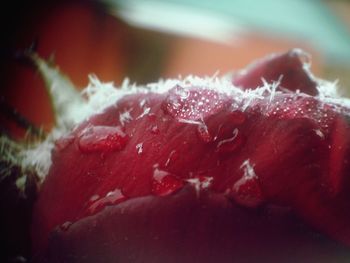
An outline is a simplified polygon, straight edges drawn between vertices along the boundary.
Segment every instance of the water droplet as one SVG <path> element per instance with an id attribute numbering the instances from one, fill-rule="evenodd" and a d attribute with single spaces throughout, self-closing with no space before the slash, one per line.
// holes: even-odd
<path id="1" fill-rule="evenodd" d="M 197 87 L 185 88 L 178 85 L 169 91 L 168 95 L 164 103 L 165 112 L 178 119 L 187 120 L 198 120 L 216 112 L 223 107 L 223 101 L 222 96 L 219 95 L 217 91 L 209 89 L 203 87 L 199 88 Z"/>
<path id="2" fill-rule="evenodd" d="M 221 154 L 224 154 L 232 152 L 236 150 L 242 145 L 244 141 L 243 136 L 239 134 L 239 130 L 236 128 L 235 128 L 232 133 L 232 136 L 226 139 L 225 139 L 218 141 L 217 148 L 216 146 L 216 151 Z"/>
<path id="3" fill-rule="evenodd" d="M 87 153 L 99 151 L 109 152 L 110 151 L 122 150 L 125 146 L 128 140 L 128 136 L 122 131 L 120 127 L 100 126 L 90 126 L 83 130 L 79 137 L 79 147 L 81 151 Z"/>
<path id="4" fill-rule="evenodd" d="M 127 199 L 120 189 L 119 190 L 118 188 L 114 190 L 109 192 L 104 196 L 106 197 L 99 198 L 99 196 L 95 195 L 91 197 L 89 203 L 88 201 L 87 215 L 91 215 L 95 214 L 100 211 L 105 207 L 109 205 L 115 205 L 124 201 Z"/>
<path id="5" fill-rule="evenodd" d="M 208 129 L 208 128 L 204 123 L 197 126 L 197 133 L 200 139 L 204 141 L 206 143 L 212 142 L 213 138 L 209 132 Z"/>
<path id="6" fill-rule="evenodd" d="M 60 225 L 60 229 L 63 231 L 67 231 L 73 223 L 69 221 L 66 221 L 66 222 Z"/>
<path id="7" fill-rule="evenodd" d="M 258 206 L 264 202 L 264 198 L 260 184 L 257 175 L 256 175 L 253 167 L 247 159 L 242 165 L 240 169 L 243 169 L 244 175 L 238 180 L 234 184 L 232 188 L 228 190 L 228 196 L 239 204 L 244 206 L 253 208 Z"/>
<path id="8" fill-rule="evenodd" d="M 154 195 L 163 196 L 168 195 L 174 193 L 179 190 L 183 187 L 183 181 L 177 178 L 173 175 L 165 171 L 155 168 L 152 179 L 152 192 Z"/>

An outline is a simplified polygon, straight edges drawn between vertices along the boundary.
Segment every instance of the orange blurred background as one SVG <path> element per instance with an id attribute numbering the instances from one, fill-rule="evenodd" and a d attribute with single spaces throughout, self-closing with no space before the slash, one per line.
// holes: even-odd
<path id="1" fill-rule="evenodd" d="M 53 124 L 53 115 L 48 96 L 38 73 L 30 67 L 22 64 L 11 57 L 11 53 L 28 47 L 34 39 L 38 38 L 38 52 L 42 57 L 47 58 L 54 54 L 55 62 L 64 73 L 68 75 L 78 88 L 84 88 L 88 83 L 88 74 L 95 73 L 101 81 L 114 81 L 117 87 L 125 77 L 129 77 L 131 82 L 144 83 L 156 81 L 160 78 L 183 76 L 190 74 L 203 75 L 211 75 L 218 71 L 222 74 L 242 68 L 255 59 L 274 52 L 282 52 L 294 47 L 299 47 L 304 49 L 312 55 L 313 59 L 312 70 L 316 75 L 327 77 L 327 72 L 333 72 L 327 68 L 323 55 L 307 43 L 295 40 L 265 36 L 261 34 L 247 33 L 240 35 L 238 39 L 233 37 L 231 42 L 224 43 L 207 40 L 189 36 L 183 36 L 130 26 L 121 19 L 109 14 L 100 3 L 92 1 L 56 1 L 50 2 L 35 1 L 28 3 L 19 10 L 13 8 L 19 15 L 16 19 L 10 11 L 11 18 L 3 18 L 2 25 L 8 31 L 7 40 L 2 44 L 5 55 L 1 61 L 1 93 L 2 101 L 14 108 L 36 126 L 49 130 Z M 24 132 L 5 114 L 0 114 L 0 120 L 2 131 L 6 131 L 17 136 L 23 136 Z"/>

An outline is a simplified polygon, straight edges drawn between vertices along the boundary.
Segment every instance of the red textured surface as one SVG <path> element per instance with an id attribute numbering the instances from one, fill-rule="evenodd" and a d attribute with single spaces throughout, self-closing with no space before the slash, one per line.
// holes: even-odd
<path id="1" fill-rule="evenodd" d="M 262 257 L 272 260 L 284 260 L 296 249 L 295 260 L 320 259 L 316 262 L 327 262 L 336 255 L 350 255 L 349 251 L 330 240 L 335 239 L 350 247 L 350 195 L 349 191 L 350 125 L 346 115 L 349 109 L 334 106 L 320 101 L 315 97 L 286 91 L 273 97 L 266 95 L 264 99 L 253 99 L 248 107 L 243 110 L 240 96 L 231 96 L 203 87 L 175 87 L 165 94 L 135 94 L 126 96 L 112 106 L 79 125 L 70 135 L 58 141 L 52 157 L 53 164 L 41 190 L 33 218 L 33 239 L 35 255 L 45 256 L 49 262 L 111 262 L 118 258 L 122 262 L 191 262 L 195 259 L 204 262 L 230 262 L 244 258 L 251 262 Z M 86 129 L 93 129 L 96 140 L 91 151 L 81 150 L 82 141 L 86 143 Z M 277 71 L 283 68 L 271 66 L 268 60 L 261 64 Z M 271 214 L 271 207 L 283 207 L 280 212 Z M 314 87 L 306 86 L 301 91 L 313 91 Z M 113 136 L 108 138 L 108 129 Z M 327 240 L 322 234 L 332 238 Z"/>

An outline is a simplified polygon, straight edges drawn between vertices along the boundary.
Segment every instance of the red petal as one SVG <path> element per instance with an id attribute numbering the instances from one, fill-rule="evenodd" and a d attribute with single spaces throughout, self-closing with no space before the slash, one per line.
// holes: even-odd
<path id="1" fill-rule="evenodd" d="M 51 234 L 48 252 L 44 261 L 51 262 L 117 262 L 151 262 L 155 263 L 200 262 L 242 262 L 242 258 L 246 262 L 280 262 L 343 262 L 342 257 L 350 255 L 348 251 L 340 245 L 332 242 L 308 228 L 293 215 L 290 210 L 277 207 L 267 207 L 260 211 L 248 210 L 243 209 L 226 199 L 223 195 L 204 193 L 199 196 L 192 188 L 188 187 L 174 195 L 162 197 L 147 196 L 132 199 L 117 206 L 107 208 L 103 212 L 76 222 L 63 230 L 58 228 Z"/>
<path id="2" fill-rule="evenodd" d="M 42 187 L 33 218 L 33 235 L 34 251 L 43 252 L 48 245 L 51 249 L 48 256 L 60 258 L 65 262 L 89 252 L 89 260 L 104 254 L 111 258 L 119 258 L 132 261 L 129 257 L 136 256 L 134 262 L 158 258 L 167 263 L 169 254 L 180 261 L 203 257 L 203 262 L 212 262 L 215 254 L 221 261 L 251 254 L 243 252 L 251 241 L 257 253 L 266 256 L 262 244 L 289 247 L 287 243 L 269 236 L 278 217 L 272 216 L 272 226 L 259 211 L 270 205 L 291 207 L 295 213 L 312 227 L 350 246 L 350 195 L 349 191 L 350 127 L 343 108 L 304 94 L 290 93 L 263 94 L 264 98 L 254 99 L 244 110 L 231 105 L 240 105 L 242 98 L 238 95 L 232 96 L 204 87 L 184 88 L 177 86 L 163 94 L 152 93 L 127 95 L 103 112 L 92 117 L 77 127 L 66 137 L 59 140 L 53 153 L 51 169 Z M 290 220 L 283 217 L 282 226 L 278 231 L 288 237 L 285 241 L 293 240 L 295 228 L 293 222 L 291 229 L 284 232 L 283 227 L 289 226 Z M 283 63 L 301 60 L 290 55 L 281 55 L 270 61 Z M 307 73 L 297 66 L 297 74 L 289 76 L 288 80 L 307 82 L 299 73 Z M 58 226 L 62 226 L 51 241 L 47 239 Z M 195 189 L 196 199 L 186 190 L 188 186 Z M 308 235 L 304 237 L 298 235 L 297 239 L 310 241 Z M 268 246 L 265 251 L 269 254 L 273 248 Z M 153 240 L 153 236 L 159 236 L 161 241 Z M 117 191 L 113 196 L 107 195 L 112 191 Z M 256 232 L 254 236 L 249 227 Z M 131 240 L 122 240 L 125 236 Z"/>
<path id="3" fill-rule="evenodd" d="M 294 49 L 289 52 L 275 55 L 272 55 L 262 59 L 248 66 L 248 68 L 241 71 L 233 77 L 233 84 L 244 89 L 254 89 L 263 86 L 263 78 L 267 83 L 277 82 L 282 75 L 280 86 L 292 91 L 300 90 L 300 91 L 310 95 L 318 95 L 317 84 L 307 68 L 310 59 L 308 54 L 298 49 Z"/>

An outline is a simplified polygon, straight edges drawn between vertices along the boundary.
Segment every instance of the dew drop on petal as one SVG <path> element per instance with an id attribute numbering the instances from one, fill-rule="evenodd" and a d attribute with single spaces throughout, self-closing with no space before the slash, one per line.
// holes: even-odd
<path id="1" fill-rule="evenodd" d="M 152 190 L 151 190 L 154 195 L 161 196 L 165 196 L 174 193 L 179 190 L 183 187 L 183 181 L 177 178 L 173 175 L 166 171 L 161 170 L 157 168 L 155 168 L 152 178 Z"/>
<path id="2" fill-rule="evenodd" d="M 223 107 L 223 100 L 220 95 L 217 91 L 201 87 L 202 88 L 197 87 L 187 88 L 177 85 L 169 91 L 168 95 L 169 94 L 164 102 L 164 108 L 165 112 L 175 118 L 183 120 L 198 120 L 216 112 Z"/>
<path id="3" fill-rule="evenodd" d="M 81 132 L 79 136 L 79 140 L 78 144 L 81 151 L 85 153 L 96 152 L 100 151 L 105 152 L 122 150 L 126 145 L 128 140 L 128 136 L 124 133 L 120 127 L 100 126 L 89 126 Z"/>

